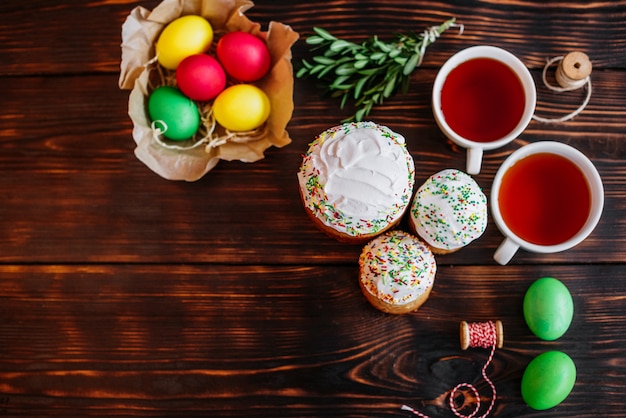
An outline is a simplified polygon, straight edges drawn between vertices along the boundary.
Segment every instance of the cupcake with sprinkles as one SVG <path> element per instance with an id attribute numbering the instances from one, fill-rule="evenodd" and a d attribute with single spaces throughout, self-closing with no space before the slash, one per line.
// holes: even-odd
<path id="1" fill-rule="evenodd" d="M 415 311 L 427 300 L 434 284 L 436 269 L 435 258 L 429 247 L 415 236 L 406 232 L 398 230 L 391 230 L 375 238 L 365 245 L 359 259 L 359 281 L 361 290 L 368 301 L 376 308 L 384 312 L 394 314 L 403 314 Z"/>
<path id="2" fill-rule="evenodd" d="M 302 201 L 307 213 L 317 227 L 333 238 L 343 242 L 362 244 L 397 225 L 410 204 L 414 183 L 414 162 L 406 147 L 405 138 L 386 127 L 370 122 L 353 122 L 331 128 L 318 135 L 310 145 L 298 171 L 298 177 Z"/>
<path id="3" fill-rule="evenodd" d="M 487 198 L 477 183 L 467 174 L 458 170 L 447 169 L 433 175 L 417 190 L 410 209 L 410 219 L 409 223 L 414 233 L 427 242 L 435 254 L 445 254 L 457 251 L 481 236 L 486 229 L 487 221 Z"/>

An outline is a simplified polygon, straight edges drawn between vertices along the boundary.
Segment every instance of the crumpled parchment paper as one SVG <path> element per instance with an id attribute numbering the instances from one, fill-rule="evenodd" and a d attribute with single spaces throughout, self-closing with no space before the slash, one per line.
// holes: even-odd
<path id="1" fill-rule="evenodd" d="M 286 128 L 293 111 L 293 70 L 291 62 L 291 47 L 300 36 L 287 25 L 272 21 L 265 33 L 261 29 L 260 24 L 251 21 L 243 14 L 255 4 L 248 0 L 165 0 L 151 11 L 139 6 L 132 10 L 122 27 L 122 57 L 119 84 L 120 89 L 131 89 L 129 100 L 129 115 L 133 123 L 133 138 L 137 145 L 135 152 L 136 157 L 152 170 L 166 179 L 192 181 L 198 180 L 208 172 L 221 160 L 239 160 L 243 162 L 253 162 L 264 158 L 264 151 L 271 146 L 282 147 L 291 142 Z M 164 146 L 155 137 L 147 112 L 147 101 L 151 88 L 151 73 L 155 65 L 155 44 L 161 32 L 169 22 L 181 16 L 191 14 L 203 16 L 211 23 L 215 34 L 214 44 L 221 34 L 234 31 L 246 31 L 265 39 L 271 54 L 271 67 L 269 73 L 256 84 L 269 96 L 271 107 L 271 112 L 261 135 L 250 135 L 239 133 L 228 135 L 219 125 L 215 135 L 224 140 L 212 141 L 210 145 L 184 149 L 176 149 Z"/>

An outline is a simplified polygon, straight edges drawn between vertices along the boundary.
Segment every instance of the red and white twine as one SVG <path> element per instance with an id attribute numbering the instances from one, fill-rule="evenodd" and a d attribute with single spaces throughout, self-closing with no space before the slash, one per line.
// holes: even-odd
<path id="1" fill-rule="evenodd" d="M 493 409 L 496 399 L 496 387 L 487 375 L 486 371 L 488 367 L 492 362 L 497 344 L 496 324 L 492 321 L 481 323 L 468 323 L 469 335 L 469 346 L 473 348 L 488 348 L 491 350 L 487 361 L 482 368 L 482 377 L 488 384 L 492 391 L 492 396 L 490 404 L 485 413 L 477 418 L 484 418 L 488 416 Z M 459 418 L 474 418 L 479 411 L 481 406 L 480 395 L 476 387 L 469 383 L 460 383 L 450 391 L 449 401 L 449 405 L 452 412 Z M 464 388 L 468 389 L 473 393 L 476 400 L 474 409 L 471 414 L 465 415 L 459 411 L 455 403 L 456 395 L 459 390 Z M 430 418 L 430 417 L 404 404 L 401 408 L 423 418 Z"/>

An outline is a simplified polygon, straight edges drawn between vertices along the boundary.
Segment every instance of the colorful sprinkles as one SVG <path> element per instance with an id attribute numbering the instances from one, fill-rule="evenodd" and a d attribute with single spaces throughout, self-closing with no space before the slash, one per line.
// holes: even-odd
<path id="1" fill-rule="evenodd" d="M 487 199 L 476 182 L 468 175 L 458 170 L 448 169 L 432 175 L 418 190 L 410 210 L 412 221 L 418 234 L 433 247 L 450 250 L 459 248 L 468 244 L 483 234 L 487 224 Z"/>
<path id="2" fill-rule="evenodd" d="M 398 230 L 393 230 L 380 235 L 365 245 L 359 259 L 362 284 L 370 293 L 386 303 L 400 305 L 408 303 L 416 299 L 427 291 L 433 284 L 436 271 L 436 264 L 434 256 L 427 246 L 416 237 L 408 233 Z"/>
<path id="3" fill-rule="evenodd" d="M 305 206 L 319 219 L 326 225 L 340 232 L 353 236 L 358 236 L 376 233 L 384 229 L 399 218 L 404 212 L 410 203 L 414 182 L 414 165 L 413 160 L 406 147 L 404 138 L 387 128 L 371 122 L 354 122 L 340 125 L 329 129 L 319 135 L 309 144 L 309 148 L 298 171 L 298 175 Z M 396 194 L 384 210 L 380 210 L 374 217 L 365 215 L 359 216 L 348 215 L 334 204 L 329 201 L 325 183 L 321 180 L 325 178 L 316 165 L 313 155 L 320 152 L 325 142 L 340 137 L 339 141 L 350 135 L 358 135 L 358 130 L 375 130 L 379 135 L 367 137 L 380 142 L 379 147 L 387 149 L 398 149 L 405 160 L 406 168 L 404 175 L 402 191 Z"/>

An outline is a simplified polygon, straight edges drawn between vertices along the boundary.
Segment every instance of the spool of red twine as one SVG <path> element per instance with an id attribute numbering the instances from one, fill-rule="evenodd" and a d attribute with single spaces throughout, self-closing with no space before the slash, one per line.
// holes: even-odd
<path id="1" fill-rule="evenodd" d="M 502 322 L 498 320 L 486 322 L 470 323 L 462 321 L 460 325 L 460 333 L 461 347 L 464 351 L 469 348 L 482 348 L 491 350 L 488 358 L 481 371 L 482 377 L 488 384 L 492 391 L 491 403 L 485 413 L 477 418 L 484 418 L 488 416 L 493 409 L 497 396 L 496 391 L 496 387 L 487 375 L 486 371 L 493 359 L 496 348 L 502 348 L 503 344 L 503 329 Z M 480 395 L 476 387 L 469 383 L 460 383 L 450 391 L 449 404 L 450 408 L 455 415 L 460 418 L 474 418 L 479 411 L 481 406 Z M 475 408 L 468 416 L 461 413 L 455 402 L 457 392 L 462 389 L 468 389 L 473 393 L 475 400 Z M 430 418 L 430 417 L 404 404 L 401 408 L 423 418 Z"/>

